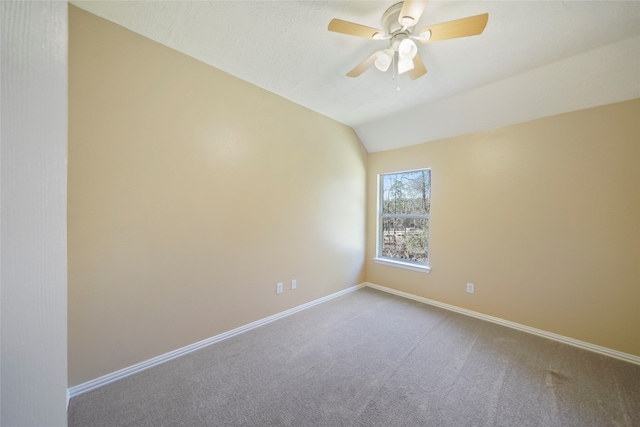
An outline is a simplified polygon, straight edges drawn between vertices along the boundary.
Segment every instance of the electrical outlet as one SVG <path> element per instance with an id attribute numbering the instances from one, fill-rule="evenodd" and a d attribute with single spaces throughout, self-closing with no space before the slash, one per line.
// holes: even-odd
<path id="1" fill-rule="evenodd" d="M 472 283 L 467 283 L 466 287 L 467 293 L 473 294 L 474 292 L 475 285 Z"/>
<path id="2" fill-rule="evenodd" d="M 297 283 L 296 279 L 292 279 L 294 280 L 291 280 L 291 289 L 294 290 L 297 288 Z"/>
<path id="3" fill-rule="evenodd" d="M 283 283 L 277 283 L 276 292 L 277 294 L 281 294 L 283 291 Z"/>

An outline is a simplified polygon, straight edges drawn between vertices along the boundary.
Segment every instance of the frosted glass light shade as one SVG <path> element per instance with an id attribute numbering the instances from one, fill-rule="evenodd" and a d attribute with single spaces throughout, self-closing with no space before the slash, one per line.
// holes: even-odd
<path id="1" fill-rule="evenodd" d="M 414 68 L 414 64 L 412 59 L 402 59 L 398 61 L 398 74 L 402 74 L 403 73 L 411 70 Z"/>
<path id="2" fill-rule="evenodd" d="M 393 51 L 389 49 L 384 49 L 386 50 L 379 51 L 376 59 L 374 63 L 377 69 L 384 72 L 388 69 L 392 61 L 393 57 Z"/>
<path id="3" fill-rule="evenodd" d="M 408 38 L 404 38 L 399 44 L 398 49 L 399 55 L 401 59 L 408 59 L 412 60 L 417 53 L 417 47 L 414 41 Z"/>

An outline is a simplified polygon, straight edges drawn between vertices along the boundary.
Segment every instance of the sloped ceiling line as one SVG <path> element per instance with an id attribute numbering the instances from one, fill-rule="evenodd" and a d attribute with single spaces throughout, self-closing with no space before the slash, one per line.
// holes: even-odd
<path id="1" fill-rule="evenodd" d="M 401 91 L 397 92 L 390 75 L 371 68 L 357 78 L 345 77 L 346 73 L 377 50 L 385 43 L 326 31 L 329 20 L 337 18 L 379 28 L 381 15 L 394 1 L 326 1 L 304 0 L 280 1 L 128 1 L 108 0 L 104 1 L 71 1 L 74 5 L 354 128 L 369 152 L 392 149 L 565 112 L 639 97 L 640 77 L 639 72 L 640 2 L 612 0 L 600 1 L 429 1 L 416 28 L 488 12 L 490 21 L 482 35 L 421 45 L 418 51 L 428 71 L 427 75 L 413 81 L 401 79 Z"/>

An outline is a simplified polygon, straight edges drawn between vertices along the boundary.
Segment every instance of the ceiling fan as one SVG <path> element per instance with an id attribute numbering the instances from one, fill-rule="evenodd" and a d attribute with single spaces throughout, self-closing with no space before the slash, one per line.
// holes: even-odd
<path id="1" fill-rule="evenodd" d="M 395 4 L 387 9 L 382 16 L 381 23 L 385 31 L 338 19 L 332 19 L 328 27 L 329 31 L 341 33 L 376 40 L 389 40 L 389 47 L 376 52 L 349 72 L 347 76 L 356 78 L 373 65 L 381 71 L 385 72 L 393 64 L 392 70 L 400 74 L 407 72 L 412 80 L 426 74 L 427 70 L 417 52 L 417 46 L 414 40 L 424 43 L 430 43 L 450 39 L 478 35 L 483 32 L 488 21 L 488 13 L 429 26 L 419 31 L 418 35 L 413 35 L 414 28 L 421 16 L 428 0 L 407 0 Z"/>

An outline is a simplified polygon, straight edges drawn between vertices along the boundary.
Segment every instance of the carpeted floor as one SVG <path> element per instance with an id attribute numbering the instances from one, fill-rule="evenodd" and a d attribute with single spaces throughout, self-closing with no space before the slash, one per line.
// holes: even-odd
<path id="1" fill-rule="evenodd" d="M 69 408 L 69 427 L 118 426 L 194 426 L 456 426 L 563 426 L 640 426 L 640 366 L 621 361 L 529 334 L 367 288 L 359 290 L 73 398 Z"/>

